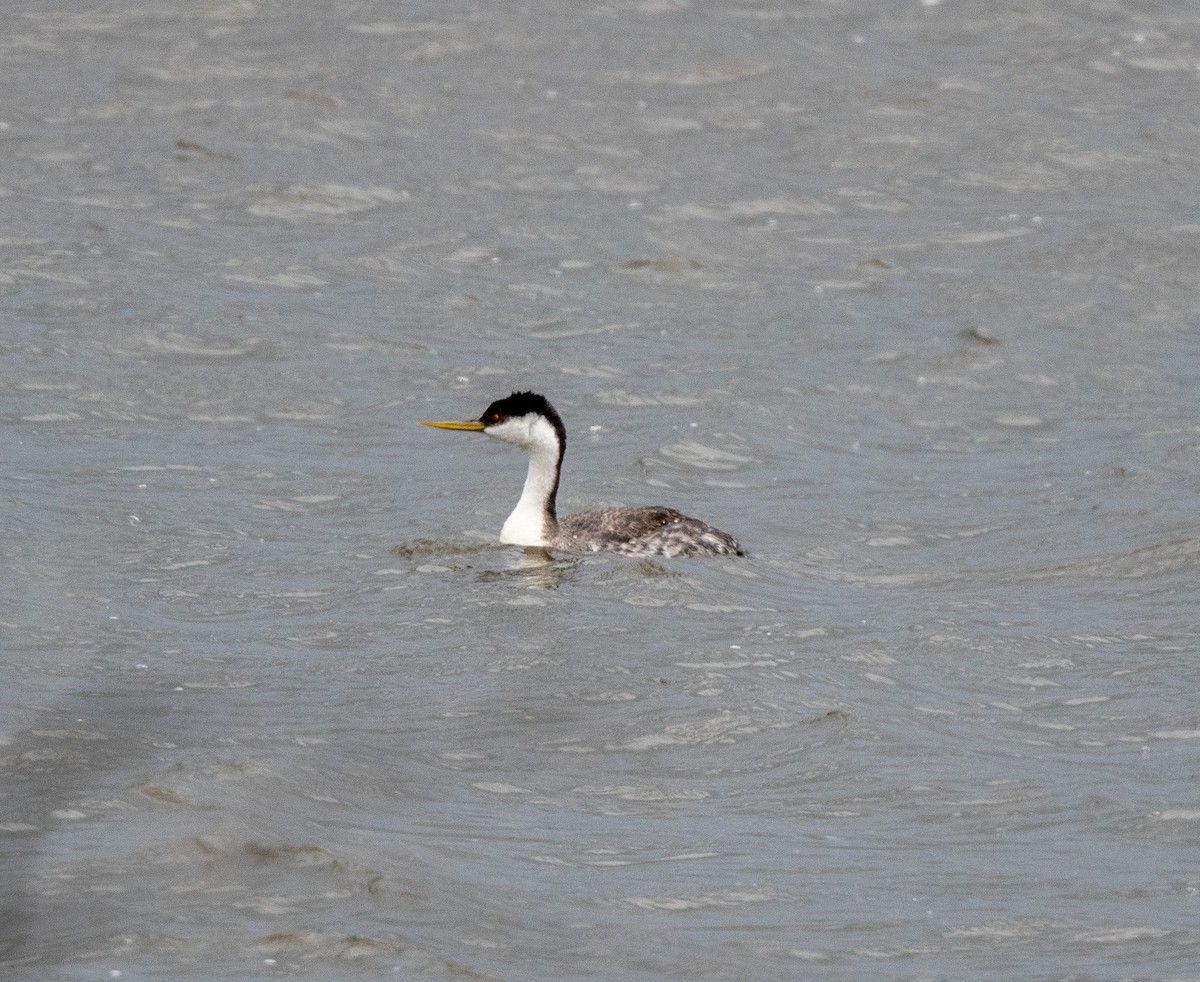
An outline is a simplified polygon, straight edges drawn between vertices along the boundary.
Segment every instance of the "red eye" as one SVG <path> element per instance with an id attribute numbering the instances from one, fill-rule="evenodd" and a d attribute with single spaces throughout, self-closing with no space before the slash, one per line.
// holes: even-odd
<path id="1" fill-rule="evenodd" d="M 495 424 L 499 422 L 502 416 L 498 413 L 493 413 L 490 417 L 490 423 Z"/>

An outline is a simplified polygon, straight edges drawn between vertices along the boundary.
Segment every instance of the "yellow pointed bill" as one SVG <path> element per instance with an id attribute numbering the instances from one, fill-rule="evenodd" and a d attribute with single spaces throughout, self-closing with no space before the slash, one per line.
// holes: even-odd
<path id="1" fill-rule="evenodd" d="M 483 423 L 479 421 L 419 421 L 421 425 L 441 429 L 465 431 L 482 431 L 486 428 Z"/>

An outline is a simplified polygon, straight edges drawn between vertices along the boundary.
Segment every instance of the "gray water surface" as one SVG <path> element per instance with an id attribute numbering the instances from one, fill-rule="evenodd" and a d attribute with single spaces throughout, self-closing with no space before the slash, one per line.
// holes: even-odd
<path id="1" fill-rule="evenodd" d="M 1200 249 L 1200 12 L 1171 3 L 812 2 L 206 3 L 10 10 L 0 40 L 0 304 L 0 976 L 16 980 L 470 978 L 516 980 L 1192 979 L 1200 962 L 1200 750 L 1197 266 Z M 527 553 L 494 544 L 524 476 L 521 454 L 478 436 L 422 430 L 417 419 L 475 418 L 491 400 L 527 387 L 551 397 L 571 431 L 560 508 L 659 503 L 682 508 L 740 537 L 747 560 L 686 562 Z"/>

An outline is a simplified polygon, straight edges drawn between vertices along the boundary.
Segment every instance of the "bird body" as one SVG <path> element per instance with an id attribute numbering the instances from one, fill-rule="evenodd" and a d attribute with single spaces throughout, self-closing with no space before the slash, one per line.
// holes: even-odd
<path id="1" fill-rule="evenodd" d="M 502 543 L 585 552 L 608 551 L 634 556 L 744 555 L 735 538 L 705 523 L 667 507 L 604 508 L 579 512 L 559 518 L 556 513 L 556 499 L 566 442 L 565 427 L 555 408 L 541 395 L 523 391 L 492 403 L 477 421 L 422 422 L 434 428 L 480 432 L 523 448 L 529 456 L 528 472 L 519 502 L 504 524 L 499 538 Z"/>

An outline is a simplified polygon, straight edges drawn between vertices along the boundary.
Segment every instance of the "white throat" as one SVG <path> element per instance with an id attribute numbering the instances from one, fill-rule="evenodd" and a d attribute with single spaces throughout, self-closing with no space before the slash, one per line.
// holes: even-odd
<path id="1" fill-rule="evenodd" d="M 508 421 L 487 431 L 489 435 L 522 447 L 529 455 L 529 465 L 520 501 L 504 523 L 500 535 L 500 542 L 525 546 L 547 546 L 558 527 L 552 510 L 552 498 L 557 488 L 561 451 L 557 431 L 542 415 L 531 415 Z"/>

